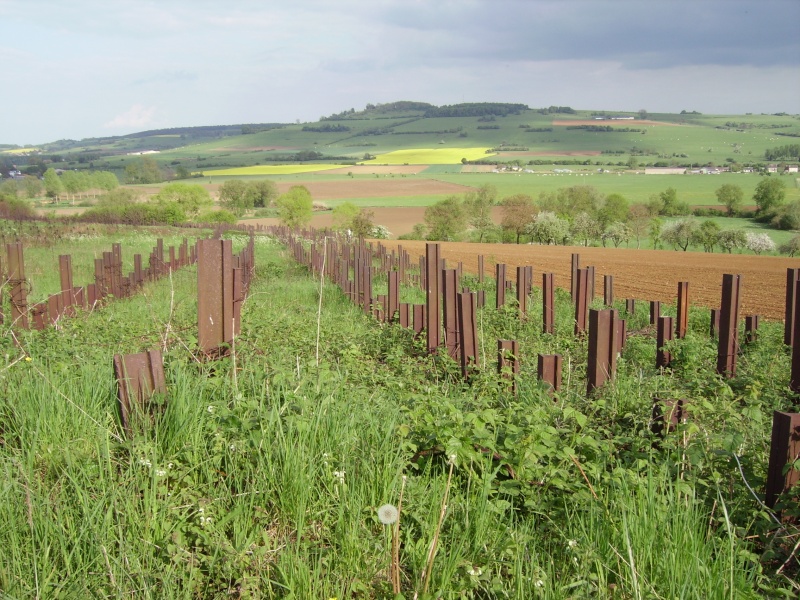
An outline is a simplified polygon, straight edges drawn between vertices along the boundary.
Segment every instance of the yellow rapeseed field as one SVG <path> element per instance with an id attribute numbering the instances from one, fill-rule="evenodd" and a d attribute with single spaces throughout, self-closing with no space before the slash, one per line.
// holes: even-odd
<path id="1" fill-rule="evenodd" d="M 462 148 L 444 148 L 405 149 L 377 155 L 375 159 L 361 164 L 426 164 L 430 165 L 437 164 L 460 164 L 462 159 L 475 160 L 491 156 L 492 152 L 487 154 L 487 147 Z"/>
<path id="2" fill-rule="evenodd" d="M 11 149 L 0 151 L 0 153 L 5 154 L 19 155 L 22 154 L 29 154 L 33 152 L 36 152 L 40 149 L 32 147 L 27 148 L 23 148 Z"/>

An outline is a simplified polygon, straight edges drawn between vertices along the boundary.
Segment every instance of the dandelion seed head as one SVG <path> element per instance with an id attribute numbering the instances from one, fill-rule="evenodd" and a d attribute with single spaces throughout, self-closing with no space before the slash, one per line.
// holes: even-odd
<path id="1" fill-rule="evenodd" d="M 393 523 L 397 521 L 399 514 L 397 509 L 394 505 L 390 504 L 385 504 L 378 508 L 378 518 L 384 525 L 388 525 Z"/>

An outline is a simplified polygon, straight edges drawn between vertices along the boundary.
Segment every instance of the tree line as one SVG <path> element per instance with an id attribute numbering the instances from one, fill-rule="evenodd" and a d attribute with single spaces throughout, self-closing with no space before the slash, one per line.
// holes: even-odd
<path id="1" fill-rule="evenodd" d="M 620 194 L 602 195 L 594 186 L 578 185 L 540 193 L 538 200 L 527 194 L 516 194 L 499 199 L 495 186 L 485 185 L 463 196 L 450 196 L 428 207 L 424 215 L 424 222 L 415 225 L 412 232 L 401 239 L 519 243 L 596 245 L 620 247 L 632 243 L 640 249 L 643 241 L 649 241 L 653 248 L 671 248 L 685 251 L 694 246 L 708 252 L 747 249 L 758 254 L 778 250 L 770 237 L 765 233 L 746 232 L 740 229 L 725 230 L 713 219 L 702 220 L 693 215 L 690 206 L 679 198 L 676 190 L 672 187 L 650 197 L 647 202 L 632 204 Z M 757 187 L 753 197 L 757 209 L 755 215 L 747 214 L 759 221 L 787 229 L 800 229 L 800 201 L 785 204 L 785 184 L 778 178 L 765 178 Z M 705 209 L 697 212 L 733 216 L 739 215 L 745 196 L 738 185 L 725 184 L 716 190 L 717 199 L 726 212 Z M 792 244 L 779 249 L 793 255 L 800 250 L 800 236 Z M 499 215 L 499 225 L 493 217 L 495 207 Z"/>

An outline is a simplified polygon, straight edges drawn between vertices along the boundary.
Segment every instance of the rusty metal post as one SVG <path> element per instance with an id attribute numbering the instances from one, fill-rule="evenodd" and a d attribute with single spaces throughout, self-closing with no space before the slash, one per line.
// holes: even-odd
<path id="1" fill-rule="evenodd" d="M 650 301 L 650 324 L 653 325 L 657 324 L 659 319 L 661 315 L 661 305 L 660 301 Z"/>
<path id="2" fill-rule="evenodd" d="M 59 255 L 59 269 L 62 298 L 62 302 L 65 309 L 74 315 L 74 311 L 69 310 L 75 303 L 73 291 L 73 285 L 72 268 L 71 255 Z"/>
<path id="3" fill-rule="evenodd" d="M 440 345 L 441 320 L 439 274 L 439 267 L 441 259 L 441 249 L 440 244 L 432 243 L 426 243 L 425 271 L 426 291 L 426 320 L 427 348 L 429 353 L 435 352 Z"/>
<path id="4" fill-rule="evenodd" d="M 653 398 L 653 405 L 650 430 L 655 434 L 663 437 L 667 433 L 675 431 L 679 424 L 687 422 L 688 415 L 688 402 L 684 399 L 667 399 Z"/>
<path id="5" fill-rule="evenodd" d="M 793 337 L 794 343 L 792 347 L 791 361 L 790 388 L 795 394 L 800 394 L 800 280 L 795 283 L 795 297 L 793 321 L 794 326 Z M 800 404 L 796 399 L 795 404 Z"/>
<path id="6" fill-rule="evenodd" d="M 665 344 L 673 339 L 673 318 L 666 316 L 660 316 L 657 325 L 657 341 L 656 364 L 656 368 L 663 369 L 671 367 L 671 353 L 665 349 Z"/>
<path id="7" fill-rule="evenodd" d="M 635 313 L 635 299 L 626 299 L 626 306 L 625 310 L 628 315 L 634 315 Z"/>
<path id="8" fill-rule="evenodd" d="M 8 260 L 8 283 L 10 287 L 11 317 L 11 324 L 25 329 L 29 329 L 27 298 L 27 283 L 25 275 L 23 245 L 19 242 L 14 243 L 10 243 L 6 245 Z"/>
<path id="9" fill-rule="evenodd" d="M 571 253 L 571 294 L 573 303 L 577 302 L 578 278 L 578 274 L 580 259 L 579 254 L 575 253 Z"/>
<path id="10" fill-rule="evenodd" d="M 616 323 L 617 317 L 616 311 L 612 309 L 599 310 L 591 309 L 589 313 L 589 333 L 587 371 L 587 395 L 595 389 L 601 386 L 609 379 L 613 379 L 616 369 L 617 347 L 616 335 L 617 329 Z"/>
<path id="11" fill-rule="evenodd" d="M 555 287 L 554 282 L 554 273 L 543 273 L 542 279 L 543 313 L 543 333 L 554 334 L 555 307 L 554 292 Z"/>
<path id="12" fill-rule="evenodd" d="M 506 265 L 498 263 L 496 266 L 496 308 L 499 309 L 505 304 L 506 280 Z"/>
<path id="13" fill-rule="evenodd" d="M 207 240 L 198 241 L 198 343 L 202 351 L 209 353 L 217 350 L 224 344 L 232 342 L 234 329 L 233 296 L 233 260 L 231 240 Z"/>
<path id="14" fill-rule="evenodd" d="M 781 494 L 787 491 L 800 480 L 800 470 L 791 467 L 784 475 L 784 470 L 787 464 L 792 465 L 800 456 L 800 414 L 775 411 L 773 415 L 773 423 L 771 437 L 771 446 L 766 486 L 765 503 L 769 508 L 774 508 Z"/>
<path id="15" fill-rule="evenodd" d="M 497 366 L 498 374 L 510 381 L 510 391 L 516 394 L 516 379 L 519 375 L 520 370 L 519 355 L 519 348 L 517 340 L 498 340 L 498 361 Z"/>
<path id="16" fill-rule="evenodd" d="M 561 388 L 562 372 L 562 366 L 563 362 L 561 354 L 553 354 L 547 355 L 543 354 L 539 354 L 537 368 L 538 379 L 548 384 L 552 394 L 559 392 Z"/>
<path id="17" fill-rule="evenodd" d="M 400 296 L 399 292 L 400 284 L 400 275 L 399 271 L 390 271 L 388 274 L 388 307 L 386 318 L 386 322 L 391 323 L 395 321 L 397 312 L 400 304 L 399 300 Z"/>
<path id="18" fill-rule="evenodd" d="M 480 309 L 485 307 L 485 299 L 486 297 L 485 290 L 477 290 L 477 307 Z"/>
<path id="19" fill-rule="evenodd" d="M 478 282 L 481 283 L 484 281 L 484 255 L 478 255 Z"/>
<path id="20" fill-rule="evenodd" d="M 114 371 L 118 387 L 118 397 L 121 421 L 125 434 L 131 435 L 131 414 L 134 404 L 141 405 L 145 402 L 154 394 L 166 394 L 166 383 L 163 366 L 163 360 L 161 352 L 157 350 L 153 350 L 144 353 L 124 355 L 114 355 L 113 360 Z"/>
<path id="21" fill-rule="evenodd" d="M 413 328 L 415 335 L 420 335 L 425 330 L 427 321 L 426 318 L 426 304 L 413 304 Z"/>
<path id="22" fill-rule="evenodd" d="M 685 336 L 688 329 L 689 286 L 689 281 L 678 282 L 677 311 L 675 337 L 682 340 Z"/>
<path id="23" fill-rule="evenodd" d="M 595 297 L 595 292 L 596 288 L 595 283 L 595 266 L 588 266 L 584 269 L 587 271 L 587 306 L 591 304 Z"/>
<path id="24" fill-rule="evenodd" d="M 617 343 L 616 352 L 618 356 L 624 349 L 626 341 L 627 335 L 627 324 L 625 319 L 616 319 L 616 341 Z"/>
<path id="25" fill-rule="evenodd" d="M 711 338 L 714 338 L 718 336 L 720 320 L 720 310 L 713 307 L 710 311 L 710 324 L 709 333 Z"/>
<path id="26" fill-rule="evenodd" d="M 613 275 L 604 275 L 604 305 L 608 307 L 613 306 L 614 299 L 613 286 Z"/>
<path id="27" fill-rule="evenodd" d="M 740 309 L 740 303 L 741 275 L 725 274 L 723 278 L 718 349 L 717 373 L 726 377 L 731 378 L 735 376 L 737 353 L 739 349 L 738 338 L 738 328 Z"/>
<path id="28" fill-rule="evenodd" d="M 411 324 L 411 305 L 408 303 L 399 303 L 399 322 L 400 326 L 405 328 L 409 328 Z"/>
<path id="29" fill-rule="evenodd" d="M 588 298 L 587 300 L 588 273 L 588 269 L 578 269 L 577 273 L 575 291 L 575 321 L 574 334 L 577 336 L 582 335 L 586 332 L 587 324 Z"/>
<path id="30" fill-rule="evenodd" d="M 748 344 L 754 343 L 757 339 L 758 335 L 758 330 L 760 322 L 760 315 L 746 315 L 745 320 L 745 343 Z"/>
<path id="31" fill-rule="evenodd" d="M 516 290 L 519 313 L 521 318 L 525 317 L 527 313 L 528 285 L 528 271 L 526 267 L 522 266 L 518 266 L 516 270 L 517 281 Z"/>
<path id="32" fill-rule="evenodd" d="M 471 371 L 477 366 L 478 354 L 478 341 L 476 316 L 475 297 L 475 293 L 459 293 L 457 297 L 459 349 L 460 361 L 463 378 L 468 379 Z"/>
<path id="33" fill-rule="evenodd" d="M 784 336 L 784 345 L 793 346 L 794 334 L 795 306 L 797 302 L 796 289 L 797 282 L 800 281 L 800 268 L 787 268 L 786 298 L 785 313 Z"/>
<path id="34" fill-rule="evenodd" d="M 442 272 L 442 295 L 443 317 L 445 337 L 445 343 L 448 353 L 454 360 L 458 360 L 459 348 L 458 350 L 459 343 L 458 302 L 457 298 L 458 294 L 458 277 L 456 269 L 444 269 Z"/>

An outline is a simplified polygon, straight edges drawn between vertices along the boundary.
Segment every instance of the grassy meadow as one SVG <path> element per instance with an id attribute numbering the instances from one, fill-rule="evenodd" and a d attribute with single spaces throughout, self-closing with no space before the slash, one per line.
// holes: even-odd
<path id="1" fill-rule="evenodd" d="M 0 410 L 0 589 L 5 598 L 135 597 L 140 598 L 520 598 L 790 598 L 799 589 L 797 562 L 787 561 L 797 530 L 780 528 L 759 500 L 765 480 L 772 410 L 790 407 L 786 386 L 789 361 L 780 323 L 763 323 L 758 342 L 742 348 L 737 378 L 728 381 L 713 374 L 717 346 L 707 336 L 709 311 L 691 308 L 688 337 L 672 344 L 673 369 L 661 372 L 654 368 L 655 342 L 644 302 L 627 319 L 631 335 L 619 361 L 616 380 L 586 398 L 586 340 L 572 336 L 573 317 L 568 294 L 558 291 L 555 335 L 540 333 L 541 293 L 534 288 L 529 319 L 520 319 L 515 305 L 479 310 L 480 357 L 470 383 L 463 382 L 458 366 L 443 354 L 429 355 L 410 330 L 380 324 L 350 304 L 336 287 L 312 277 L 271 237 L 256 238 L 256 275 L 242 313 L 242 331 L 225 359 L 200 360 L 196 337 L 196 275 L 193 266 L 145 287 L 142 293 L 39 332 L 16 332 L 16 344 L 3 324 Z M 133 436 L 124 437 L 117 415 L 111 356 L 153 348 L 164 351 L 168 392 L 136 416 Z M 689 399 L 692 418 L 662 439 L 650 432 L 652 397 Z M 521 369 L 515 395 L 495 370 L 496 339 L 518 339 Z M 536 354 L 558 352 L 564 357 L 563 389 L 554 397 L 536 380 Z M 399 535 L 399 597 L 390 583 L 392 531 Z M 387 503 L 400 506 L 399 524 L 382 524 L 377 509 Z M 46 270 L 47 250 L 30 248 L 29 271 Z M 122 240 L 114 230 L 90 243 L 101 249 Z M 464 284 L 492 295 L 493 285 L 466 278 Z M 421 301 L 419 289 L 402 289 L 401 301 Z M 375 277 L 375 293 L 385 293 L 386 278 Z M 234 233 L 234 252 L 247 241 Z"/>

